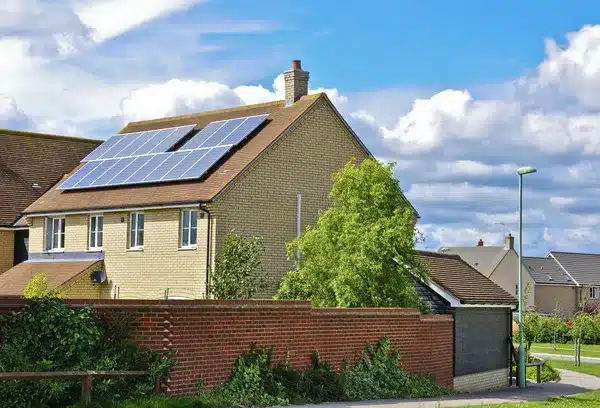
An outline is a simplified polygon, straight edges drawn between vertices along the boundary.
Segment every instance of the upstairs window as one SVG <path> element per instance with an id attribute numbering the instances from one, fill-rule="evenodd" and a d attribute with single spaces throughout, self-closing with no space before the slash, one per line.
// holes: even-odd
<path id="1" fill-rule="evenodd" d="M 197 228 L 198 210 L 194 209 L 188 209 L 182 210 L 181 225 L 181 248 L 195 248 L 197 244 Z"/>
<path id="2" fill-rule="evenodd" d="M 101 250 L 103 246 L 103 215 L 95 215 L 90 217 L 89 226 L 89 250 Z"/>
<path id="3" fill-rule="evenodd" d="M 144 244 L 144 213 L 131 213 L 130 220 L 130 249 L 142 249 Z"/>
<path id="4" fill-rule="evenodd" d="M 592 299 L 599 299 L 600 297 L 600 287 L 590 287 L 589 290 L 589 298 Z"/>
<path id="5" fill-rule="evenodd" d="M 45 251 L 64 251 L 65 227 L 65 217 L 56 217 L 54 218 L 46 218 L 45 235 Z"/>

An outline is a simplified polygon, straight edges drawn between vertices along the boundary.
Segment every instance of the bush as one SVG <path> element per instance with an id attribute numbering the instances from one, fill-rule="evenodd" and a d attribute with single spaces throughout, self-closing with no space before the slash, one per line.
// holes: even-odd
<path id="1" fill-rule="evenodd" d="M 126 322 L 109 323 L 104 322 L 93 315 L 90 309 L 69 309 L 60 299 L 43 298 L 34 300 L 22 310 L 0 317 L 0 337 L 2 341 L 0 352 L 0 371 L 66 371 L 89 370 L 149 370 L 153 373 L 148 377 L 136 377 L 94 380 L 94 399 L 122 400 L 151 394 L 154 389 L 154 382 L 157 377 L 166 374 L 172 361 L 171 357 L 162 357 L 156 352 L 142 349 L 128 339 L 130 325 Z M 36 381 L 0 381 L 0 399 L 5 407 L 64 407 L 80 399 L 81 381 L 40 380 Z"/>
<path id="2" fill-rule="evenodd" d="M 311 366 L 304 370 L 296 370 L 286 361 L 272 368 L 272 349 L 260 348 L 252 346 L 249 352 L 243 354 L 237 358 L 229 380 L 220 387 L 201 395 L 218 404 L 253 406 L 280 405 L 291 403 L 312 403 L 410 397 L 429 397 L 447 394 L 447 390 L 436 384 L 432 379 L 406 374 L 399 365 L 400 353 L 396 350 L 392 350 L 388 338 L 382 338 L 375 348 L 368 344 L 361 357 L 355 364 L 345 363 L 340 372 L 336 372 L 330 364 L 321 362 L 319 354 L 314 352 Z"/>

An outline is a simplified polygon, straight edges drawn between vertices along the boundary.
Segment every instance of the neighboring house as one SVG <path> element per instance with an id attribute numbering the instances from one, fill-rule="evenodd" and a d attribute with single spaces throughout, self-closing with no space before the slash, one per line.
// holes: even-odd
<path id="1" fill-rule="evenodd" d="M 538 310 L 543 313 L 553 313 L 557 308 L 567 317 L 578 311 L 584 304 L 595 304 L 600 302 L 600 254 L 563 252 L 555 251 L 550 251 L 546 257 L 524 257 L 524 263 L 536 282 L 536 305 Z"/>
<path id="2" fill-rule="evenodd" d="M 504 246 L 485 246 L 481 238 L 476 246 L 464 247 L 444 247 L 440 248 L 439 252 L 458 255 L 469 264 L 506 291 L 516 296 L 517 290 L 519 263 L 518 254 L 514 248 L 514 237 L 509 233 L 505 238 L 505 242 Z M 528 271 L 527 268 L 523 267 L 523 274 L 526 303 L 526 309 L 531 310 L 535 308 L 537 294 L 534 289 L 535 281 Z"/>
<path id="3" fill-rule="evenodd" d="M 512 311 L 516 308 L 518 303 L 516 298 L 480 273 L 457 255 L 432 252 L 419 251 L 419 258 L 426 266 L 430 273 L 430 279 L 425 282 L 417 282 L 416 287 L 421 298 L 431 306 L 433 313 L 451 313 L 454 317 L 454 390 L 461 392 L 474 392 L 488 389 L 508 386 L 511 366 L 510 349 L 512 330 Z"/>
<path id="4" fill-rule="evenodd" d="M 58 272 L 63 262 L 77 262 L 78 266 L 60 278 L 52 278 L 54 288 L 63 289 L 66 297 L 163 298 L 205 298 L 209 292 L 210 275 L 215 256 L 223 246 L 226 234 L 234 230 L 245 235 L 262 237 L 266 248 L 262 264 L 274 284 L 263 296 L 274 293 L 282 276 L 293 268 L 293 260 L 288 258 L 286 244 L 317 220 L 318 213 L 329 205 L 328 195 L 332 186 L 332 175 L 352 159 L 363 160 L 371 155 L 324 93 L 308 95 L 308 72 L 301 70 L 300 61 L 295 61 L 290 71 L 285 72 L 285 100 L 181 116 L 129 123 L 118 135 L 106 141 L 69 175 L 25 210 L 30 228 L 30 261 L 13 268 L 12 276 L 44 271 L 48 276 Z M 106 282 L 92 286 L 92 275 L 101 280 L 101 270 L 106 272 Z M 75 295 L 65 288 L 69 285 L 78 285 Z M 11 286 L 17 295 L 24 282 Z"/>
<path id="5" fill-rule="evenodd" d="M 79 164 L 80 160 L 98 146 L 102 141 L 20 131 L 0 129 L 0 274 L 27 259 L 29 228 L 21 213 L 66 174 Z"/>

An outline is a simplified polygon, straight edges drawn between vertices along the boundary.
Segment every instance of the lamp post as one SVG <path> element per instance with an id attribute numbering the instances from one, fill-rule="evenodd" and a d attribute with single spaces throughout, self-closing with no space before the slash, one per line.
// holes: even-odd
<path id="1" fill-rule="evenodd" d="M 518 298 L 519 312 L 518 316 L 519 324 L 519 359 L 518 364 L 519 376 L 519 388 L 526 388 L 526 374 L 523 332 L 523 308 L 524 310 L 523 299 L 522 272 L 522 245 L 523 213 L 522 209 L 523 205 L 523 175 L 535 173 L 537 170 L 532 167 L 522 167 L 517 170 L 519 177 L 519 262 L 518 285 Z"/>

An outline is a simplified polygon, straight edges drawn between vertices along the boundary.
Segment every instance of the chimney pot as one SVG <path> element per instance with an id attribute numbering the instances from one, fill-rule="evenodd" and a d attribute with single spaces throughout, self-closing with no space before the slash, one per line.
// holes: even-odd
<path id="1" fill-rule="evenodd" d="M 477 246 L 483 247 L 484 245 L 484 241 L 481 239 L 479 239 Z"/>
<path id="2" fill-rule="evenodd" d="M 301 60 L 292 60 L 292 70 L 284 72 L 285 94 L 285 106 L 287 107 L 291 106 L 302 97 L 308 95 L 309 72 L 301 70 Z"/>
<path id="3" fill-rule="evenodd" d="M 514 237 L 509 233 L 505 238 L 505 249 L 508 250 L 514 250 Z"/>

